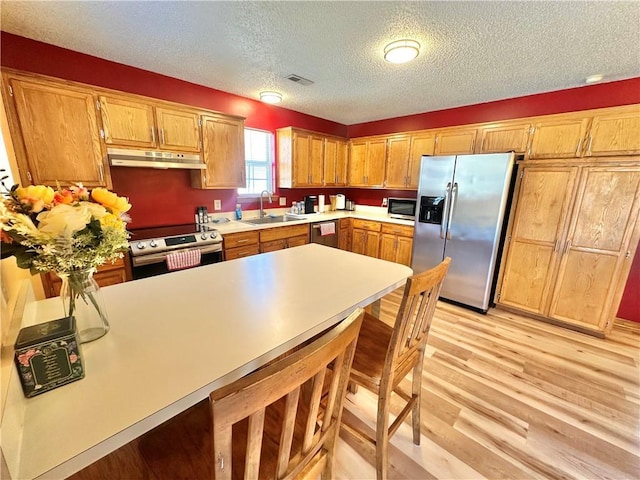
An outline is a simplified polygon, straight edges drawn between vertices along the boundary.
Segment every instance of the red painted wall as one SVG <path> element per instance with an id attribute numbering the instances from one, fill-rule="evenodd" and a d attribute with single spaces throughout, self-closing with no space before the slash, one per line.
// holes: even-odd
<path id="1" fill-rule="evenodd" d="M 0 62 L 2 66 L 61 78 L 219 111 L 246 117 L 246 126 L 272 131 L 285 126 L 294 126 L 324 133 L 351 137 L 508 119 L 636 103 L 640 103 L 640 78 L 601 84 L 511 99 L 348 126 L 224 92 L 13 35 L 1 31 Z M 135 169 L 115 166 L 112 170 L 114 189 L 120 195 L 128 196 L 133 204 L 131 228 L 166 225 L 192 222 L 195 208 L 205 204 L 212 212 L 214 199 L 222 200 L 224 212 L 232 210 L 236 202 L 236 190 L 200 190 L 190 188 L 189 172 L 175 170 Z M 383 197 L 396 196 L 411 196 L 413 192 L 359 189 L 279 189 L 280 194 L 287 197 L 287 202 L 303 200 L 303 195 L 343 193 L 358 204 L 380 205 Z M 620 316 L 640 322 L 640 253 L 635 259 L 619 312 Z M 257 208 L 255 204 L 243 204 L 245 208 Z"/>
<path id="2" fill-rule="evenodd" d="M 528 117 L 534 116 L 640 103 L 640 77 L 621 81 L 598 84 L 504 100 L 412 115 L 353 125 L 348 126 L 348 138 L 355 137 L 451 126 Z"/>

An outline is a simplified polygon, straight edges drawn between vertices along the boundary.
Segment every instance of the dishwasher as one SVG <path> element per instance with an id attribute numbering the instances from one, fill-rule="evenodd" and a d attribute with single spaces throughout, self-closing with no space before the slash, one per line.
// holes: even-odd
<path id="1" fill-rule="evenodd" d="M 338 220 L 328 220 L 328 221 L 312 223 L 311 226 L 311 242 L 328 246 L 338 248 Z"/>

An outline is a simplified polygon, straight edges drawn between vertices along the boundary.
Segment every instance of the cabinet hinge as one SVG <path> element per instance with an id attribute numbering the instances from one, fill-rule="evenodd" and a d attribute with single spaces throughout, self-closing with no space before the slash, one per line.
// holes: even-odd
<path id="1" fill-rule="evenodd" d="M 507 242 L 510 242 L 512 237 L 510 234 L 507 238 Z"/>
<path id="2" fill-rule="evenodd" d="M 105 139 L 105 133 L 103 129 L 100 129 L 100 137 L 103 139 Z"/>
<path id="3" fill-rule="evenodd" d="M 28 170 L 27 173 L 27 177 L 30 182 L 32 182 L 33 181 L 31 173 Z"/>
<path id="4" fill-rule="evenodd" d="M 524 171 L 520 171 L 520 177 L 522 180 L 524 173 Z"/>
<path id="5" fill-rule="evenodd" d="M 101 110 L 101 106 L 99 101 L 96 101 L 96 108 L 99 112 Z"/>
<path id="6" fill-rule="evenodd" d="M 203 124 L 203 122 L 201 118 L 198 120 L 199 127 L 200 126 L 204 125 Z"/>
<path id="7" fill-rule="evenodd" d="M 501 293 L 498 293 L 497 295 L 497 299 L 500 299 L 501 297 Z"/>
<path id="8" fill-rule="evenodd" d="M 630 250 L 628 250 L 625 255 L 625 259 L 626 257 L 627 259 L 631 257 L 631 253 Z"/>
<path id="9" fill-rule="evenodd" d="M 9 92 L 10 96 L 13 96 L 14 95 L 12 86 L 9 86 Z"/>
<path id="10" fill-rule="evenodd" d="M 530 134 L 534 134 L 535 130 L 535 128 L 533 125 L 530 129 Z"/>

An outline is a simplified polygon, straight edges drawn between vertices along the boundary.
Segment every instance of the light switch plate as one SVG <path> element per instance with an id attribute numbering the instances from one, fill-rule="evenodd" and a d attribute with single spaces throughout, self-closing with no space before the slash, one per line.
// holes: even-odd
<path id="1" fill-rule="evenodd" d="M 221 210 L 221 200 L 214 200 L 214 210 L 218 211 Z"/>
<path id="2" fill-rule="evenodd" d="M 382 201 L 382 205 L 380 206 L 385 207 L 388 205 L 388 201 L 387 198 L 383 198 Z"/>
<path id="3" fill-rule="evenodd" d="M 279 206 L 287 206 L 286 197 L 279 197 Z"/>

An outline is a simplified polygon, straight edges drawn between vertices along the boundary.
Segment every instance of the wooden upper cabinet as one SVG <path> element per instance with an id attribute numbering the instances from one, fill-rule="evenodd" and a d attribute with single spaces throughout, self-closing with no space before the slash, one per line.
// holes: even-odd
<path id="1" fill-rule="evenodd" d="M 479 153 L 497 153 L 513 151 L 517 153 L 526 153 L 531 125 L 527 124 L 512 124 L 489 126 L 481 129 L 481 137 Z"/>
<path id="2" fill-rule="evenodd" d="M 293 162 L 293 186 L 310 186 L 310 176 L 311 178 L 310 168 L 311 140 L 311 136 L 305 133 L 293 132 L 293 144 L 292 148 L 294 161 Z"/>
<path id="3" fill-rule="evenodd" d="M 310 141 L 309 165 L 310 181 L 310 186 L 322 186 L 324 179 L 324 144 L 325 140 L 322 136 L 312 135 Z"/>
<path id="4" fill-rule="evenodd" d="M 105 138 L 105 143 L 116 146 L 146 148 L 154 148 L 184 152 L 200 152 L 200 134 L 199 117 L 198 112 L 158 106 L 138 100 L 132 97 L 100 96 L 100 101 Z"/>
<path id="5" fill-rule="evenodd" d="M 203 159 L 207 166 L 206 170 L 191 171 L 191 182 L 193 187 L 200 188 L 245 188 L 244 124 L 243 119 L 219 115 L 206 115 L 202 117 Z"/>
<path id="6" fill-rule="evenodd" d="M 384 184 L 386 188 L 407 188 L 408 180 L 409 156 L 411 140 L 408 135 L 390 137 L 387 142 L 386 177 Z"/>
<path id="7" fill-rule="evenodd" d="M 477 134 L 477 129 L 453 129 L 448 131 L 437 133 L 435 151 L 435 155 L 444 155 L 469 154 L 474 152 L 475 145 Z"/>
<path id="8" fill-rule="evenodd" d="M 416 134 L 395 136 L 389 137 L 387 143 L 386 179 L 385 180 L 385 188 L 412 189 L 417 189 L 418 185 L 421 161 L 423 155 L 434 155 L 436 134 L 434 133 L 425 132 Z"/>
<path id="9" fill-rule="evenodd" d="M 347 184 L 348 164 L 348 145 L 346 140 L 332 137 L 326 137 L 324 147 L 324 186 L 344 186 Z"/>
<path id="10" fill-rule="evenodd" d="M 533 124 L 533 133 L 530 142 L 528 157 L 532 159 L 551 158 L 564 158 L 577 157 L 581 155 L 581 150 L 589 121 L 589 119 L 581 116 L 570 116 L 572 117 L 553 120 L 542 120 Z"/>
<path id="11" fill-rule="evenodd" d="M 427 155 L 433 155 L 435 151 L 435 133 L 424 132 L 412 135 L 409 155 L 408 178 L 407 188 L 417 189 L 419 181 L 422 156 Z"/>
<path id="12" fill-rule="evenodd" d="M 387 150 L 387 141 L 386 137 L 358 140 L 350 143 L 349 150 L 349 186 L 374 187 L 382 187 L 385 179 L 385 165 Z"/>
<path id="13" fill-rule="evenodd" d="M 200 142 L 199 114 L 195 112 L 156 107 L 155 111 L 157 120 L 159 147 L 164 149 L 182 151 L 197 152 L 201 151 Z"/>
<path id="14" fill-rule="evenodd" d="M 612 113 L 594 116 L 592 122 L 588 141 L 585 150 L 584 156 L 629 155 L 633 155 L 640 154 L 640 106 L 636 105 L 630 107 L 621 107 Z"/>
<path id="15" fill-rule="evenodd" d="M 316 135 L 305 132 L 293 131 L 293 186 L 299 187 L 310 186 L 321 186 L 323 183 L 323 172 L 324 168 L 323 161 L 323 155 L 324 139 Z"/>
<path id="16" fill-rule="evenodd" d="M 349 144 L 349 173 L 348 182 L 349 186 L 362 186 L 366 185 L 365 181 L 366 161 L 368 145 L 368 141 L 361 141 L 351 141 Z"/>
<path id="17" fill-rule="evenodd" d="M 278 168 L 279 186 L 284 188 L 301 187 L 315 187 L 324 185 L 327 172 L 335 178 L 339 170 L 343 176 L 346 169 L 344 164 L 338 165 L 340 152 L 340 145 L 334 144 L 330 147 L 329 158 L 333 159 L 327 169 L 324 162 L 328 158 L 325 152 L 325 145 L 328 137 L 322 134 L 305 130 L 287 127 L 277 130 L 278 160 Z"/>
<path id="18" fill-rule="evenodd" d="M 10 87 L 8 111 L 21 174 L 21 183 L 25 185 L 30 183 L 54 186 L 58 183 L 64 185 L 80 182 L 91 188 L 100 186 L 112 188 L 110 176 L 102 150 L 97 112 L 96 98 L 89 89 L 67 86 L 61 83 L 39 81 L 8 74 L 5 79 Z"/>
<path id="19" fill-rule="evenodd" d="M 100 102 L 105 139 L 105 143 L 112 145 L 151 148 L 157 148 L 158 144 L 156 136 L 154 115 L 153 108 L 150 104 L 134 101 L 128 98 L 100 96 Z"/>

